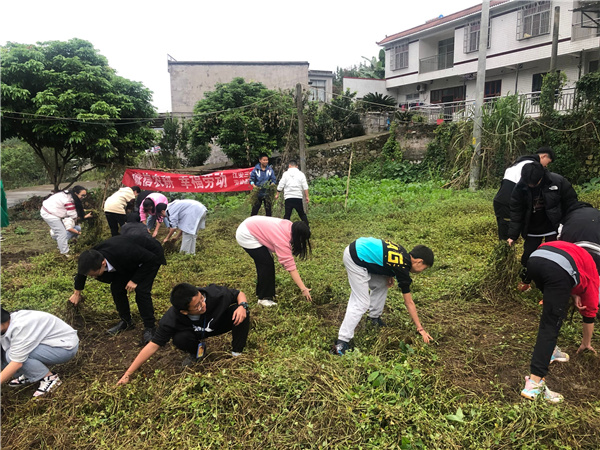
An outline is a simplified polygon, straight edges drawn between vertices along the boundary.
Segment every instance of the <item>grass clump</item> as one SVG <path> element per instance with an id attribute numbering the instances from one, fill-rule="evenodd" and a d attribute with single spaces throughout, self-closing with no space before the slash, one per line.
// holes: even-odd
<path id="1" fill-rule="evenodd" d="M 84 305 L 75 310 L 65 303 L 71 293 L 76 261 L 60 259 L 42 221 L 27 221 L 20 225 L 33 231 L 29 236 L 4 233 L 3 256 L 23 246 L 33 233 L 43 254 L 12 259 L 2 267 L 2 301 L 5 309 L 34 308 L 58 314 L 78 329 L 82 348 L 76 359 L 58 369 L 64 384 L 49 398 L 31 402 L 32 387 L 2 392 L 2 445 L 12 449 L 47 448 L 441 448 L 599 448 L 600 444 L 600 358 L 586 354 L 574 356 L 581 339 L 581 318 L 565 323 L 558 345 L 573 356 L 569 363 L 552 367 L 547 379 L 550 386 L 565 396 L 566 402 L 558 406 L 524 400 L 519 395 L 536 337 L 540 310 L 535 293 L 516 293 L 517 252 L 497 242 L 491 191 L 472 192 L 443 190 L 437 183 L 407 184 L 391 180 L 351 179 L 348 209 L 344 211 L 345 179 L 320 180 L 311 187 L 311 202 L 308 214 L 313 234 L 313 255 L 308 261 L 298 261 L 298 269 L 315 301 L 307 303 L 284 269 L 276 265 L 278 308 L 258 308 L 254 294 L 256 272 L 251 258 L 235 243 L 235 229 L 250 211 L 244 193 L 228 208 L 217 208 L 208 216 L 207 228 L 199 233 L 196 255 L 168 254 L 168 266 L 161 267 L 152 292 L 158 317 L 168 309 L 170 288 L 183 281 L 202 286 L 212 282 L 239 288 L 250 297 L 251 327 L 247 349 L 239 359 L 230 357 L 230 334 L 208 340 L 208 357 L 193 368 L 182 369 L 183 355 L 169 344 L 139 370 L 130 385 L 118 388 L 114 385 L 139 351 L 139 330 L 108 338 L 104 331 L 118 320 L 108 286 L 91 279 L 86 285 Z M 344 315 L 350 290 L 342 260 L 343 248 L 360 236 L 386 237 L 410 249 L 417 244 L 429 245 L 437 255 L 434 267 L 414 277 L 412 292 L 423 324 L 436 341 L 430 345 L 423 344 L 406 312 L 400 291 L 390 290 L 383 317 L 388 326 L 377 330 L 361 322 L 355 333 L 354 349 L 342 358 L 328 354 Z M 139 324 L 134 299 L 131 309 Z"/>

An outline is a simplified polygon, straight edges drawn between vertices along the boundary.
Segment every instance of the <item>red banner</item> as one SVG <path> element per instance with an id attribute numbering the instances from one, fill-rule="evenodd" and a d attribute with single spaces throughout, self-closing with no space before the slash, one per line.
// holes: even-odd
<path id="1" fill-rule="evenodd" d="M 252 168 L 228 170 L 198 176 L 139 169 L 127 169 L 124 174 L 122 181 L 123 185 L 131 187 L 137 185 L 143 190 L 151 190 L 167 192 L 225 192 L 248 191 L 253 188 L 249 183 L 249 179 Z"/>

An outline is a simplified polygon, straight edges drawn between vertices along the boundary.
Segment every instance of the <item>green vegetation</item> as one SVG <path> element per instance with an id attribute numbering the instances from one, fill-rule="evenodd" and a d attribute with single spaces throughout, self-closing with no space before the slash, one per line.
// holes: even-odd
<path id="1" fill-rule="evenodd" d="M 76 262 L 60 259 L 43 221 L 23 221 L 3 230 L 2 302 L 7 309 L 34 308 L 56 313 L 75 325 L 83 342 L 78 358 L 59 369 L 64 383 L 49 400 L 31 401 L 32 387 L 2 392 L 2 444 L 7 448 L 394 448 L 409 449 L 516 448 L 600 448 L 600 358 L 589 354 L 573 355 L 580 342 L 580 317 L 565 322 L 558 344 L 573 357 L 569 363 L 553 366 L 547 378 L 550 387 L 565 395 L 566 403 L 556 406 L 525 400 L 519 397 L 537 331 L 539 290 L 520 295 L 515 288 L 514 252 L 496 246 L 496 229 L 491 204 L 494 191 L 469 192 L 441 189 L 439 183 L 409 184 L 393 180 L 352 179 L 347 211 L 343 207 L 346 179 L 335 178 L 311 183 L 310 219 L 314 237 L 312 258 L 297 265 L 303 279 L 312 290 L 313 303 L 307 303 L 283 269 L 277 265 L 278 308 L 257 308 L 254 294 L 255 272 L 253 262 L 235 242 L 235 228 L 249 214 L 250 204 L 241 202 L 248 195 L 220 196 L 211 208 L 206 229 L 200 233 L 197 256 L 168 254 L 168 266 L 161 268 L 153 289 L 157 316 L 167 309 L 170 289 L 181 280 L 201 285 L 213 282 L 239 287 L 250 296 L 252 326 L 247 351 L 239 359 L 229 356 L 230 336 L 208 341 L 208 358 L 188 370 L 180 367 L 183 355 L 168 345 L 144 366 L 128 386 L 116 388 L 116 382 L 140 349 L 136 345 L 140 328 L 116 338 L 106 337 L 104 330 L 117 319 L 108 286 L 91 280 L 85 288 L 86 302 L 77 312 L 66 306 Z M 424 242 L 437 254 L 434 268 L 414 277 L 413 293 L 422 321 L 436 343 L 424 346 L 408 316 L 397 288 L 390 292 L 383 318 L 389 326 L 378 330 L 359 325 L 352 352 L 341 358 L 329 354 L 345 311 L 349 288 L 341 258 L 344 247 L 360 236 L 388 237 L 408 247 Z M 49 252 L 5 265 L 5 257 L 21 250 L 36 235 L 35 248 L 49 248 Z M 600 207 L 600 192 L 591 186 L 580 198 Z M 15 225 L 30 230 L 29 236 L 10 233 Z M 507 261 L 503 281 L 492 275 L 504 266 L 498 260 Z M 276 215 L 282 199 L 273 207 Z"/>
<path id="2" fill-rule="evenodd" d="M 61 182 L 67 179 L 75 166 L 75 179 L 84 172 L 93 169 L 95 165 L 105 163 L 128 164 L 142 150 L 149 147 L 156 135 L 148 126 L 156 114 L 151 102 L 151 92 L 141 84 L 116 75 L 115 70 L 108 66 L 107 60 L 88 42 L 77 38 L 65 42 L 51 41 L 31 45 L 10 42 L 0 48 L 2 76 L 1 87 L 2 119 L 1 124 L 2 140 L 16 137 L 29 144 L 41 162 L 56 190 Z"/>

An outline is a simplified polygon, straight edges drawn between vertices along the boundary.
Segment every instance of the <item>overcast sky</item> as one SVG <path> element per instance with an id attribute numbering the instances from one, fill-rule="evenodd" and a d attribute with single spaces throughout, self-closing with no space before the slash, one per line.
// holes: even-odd
<path id="1" fill-rule="evenodd" d="M 122 77 L 141 82 L 153 92 L 153 103 L 160 113 L 171 110 L 167 53 L 179 61 L 308 61 L 311 69 L 335 71 L 336 67 L 348 67 L 361 62 L 362 58 L 376 56 L 380 48 L 375 44 L 385 37 L 421 24 L 440 15 L 447 15 L 480 3 L 482 0 L 398 0 L 386 2 L 373 2 L 362 0 L 306 0 L 302 2 L 291 2 L 284 0 L 141 1 L 135 0 L 106 0 L 99 2 L 64 0 L 26 0 L 4 2 L 1 11 L 0 42 L 3 46 L 8 41 L 23 43 L 78 38 L 90 41 Z"/>

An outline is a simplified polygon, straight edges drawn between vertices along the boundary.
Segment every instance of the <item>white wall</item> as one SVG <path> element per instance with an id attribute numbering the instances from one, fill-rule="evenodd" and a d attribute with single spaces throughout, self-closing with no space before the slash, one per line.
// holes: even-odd
<path id="1" fill-rule="evenodd" d="M 394 95 L 387 90 L 385 80 L 354 78 L 345 78 L 343 80 L 343 85 L 344 93 L 348 88 L 352 92 L 357 92 L 356 98 L 361 98 L 370 93 L 379 93 L 383 95 Z"/>

